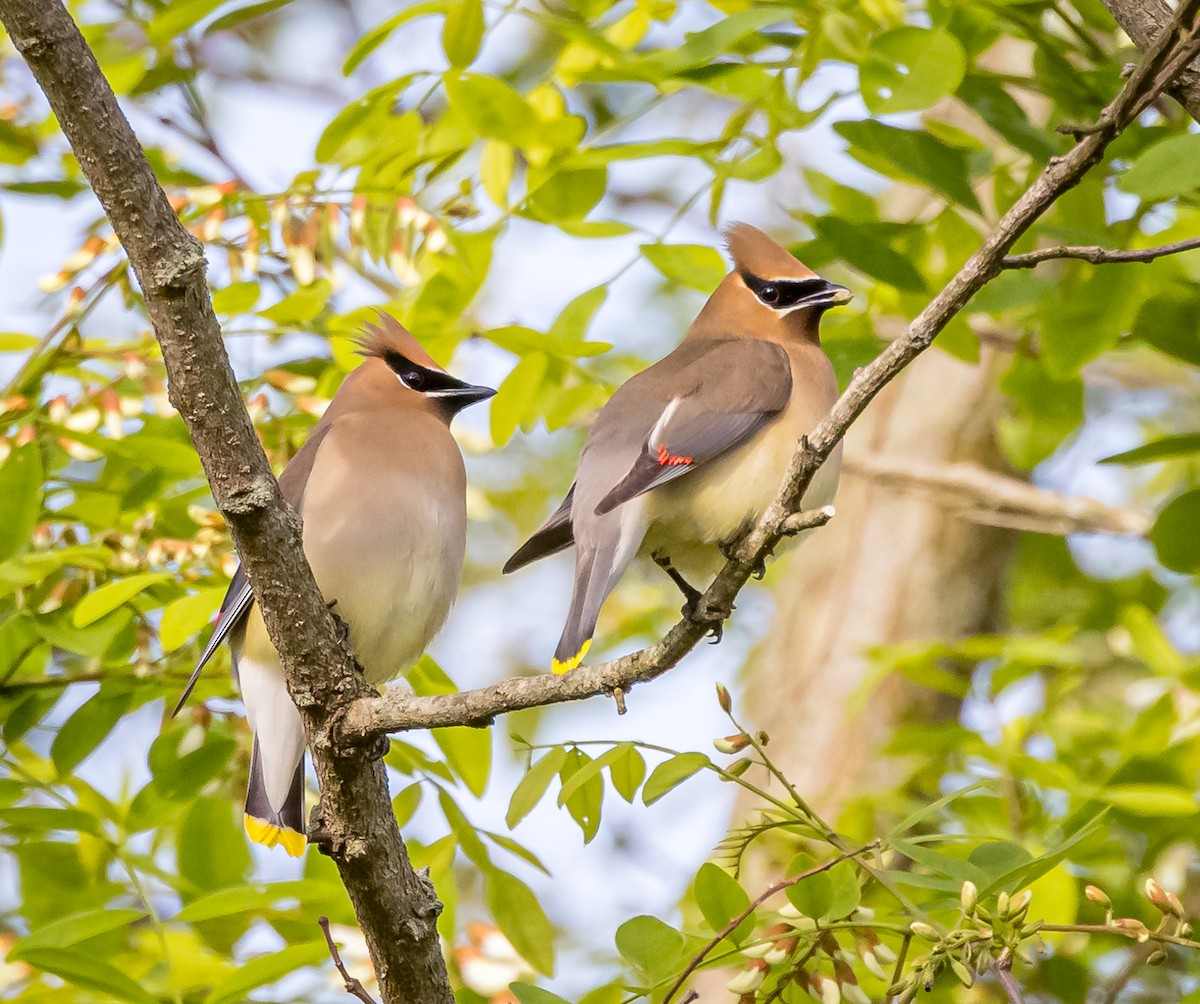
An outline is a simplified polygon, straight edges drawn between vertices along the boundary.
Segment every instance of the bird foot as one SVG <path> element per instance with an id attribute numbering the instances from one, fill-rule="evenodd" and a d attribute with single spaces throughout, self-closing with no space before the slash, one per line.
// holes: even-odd
<path id="1" fill-rule="evenodd" d="M 718 543 L 718 548 L 727 561 L 737 560 L 736 551 L 742 539 L 741 534 Z M 765 558 L 774 555 L 774 549 L 770 548 L 763 557 L 758 559 L 752 567 L 751 573 L 756 580 L 760 580 L 765 576 L 766 570 Z"/>
<path id="2" fill-rule="evenodd" d="M 311 812 L 306 836 L 309 843 L 315 846 L 321 854 L 331 857 L 333 856 L 333 835 L 328 829 L 325 824 L 322 805 L 318 801 Z"/>
<path id="3" fill-rule="evenodd" d="M 723 622 L 728 613 L 710 610 L 704 600 L 704 593 L 687 582 L 665 553 L 655 551 L 651 556 L 652 560 L 664 570 L 681 591 L 686 601 L 680 611 L 687 620 L 708 627 L 712 645 L 719 643 L 723 636 Z"/>
<path id="4" fill-rule="evenodd" d="M 337 603 L 336 599 L 328 602 L 327 606 L 335 623 L 336 629 L 340 643 L 347 643 L 350 635 L 348 624 L 338 615 L 334 609 Z"/>
<path id="5" fill-rule="evenodd" d="M 695 599 L 689 599 L 681 609 L 682 615 L 691 622 L 708 628 L 708 634 L 710 638 L 710 644 L 717 644 L 723 639 L 723 621 L 729 615 L 724 611 L 718 610 L 709 606 L 703 595 L 697 592 Z"/>
<path id="6" fill-rule="evenodd" d="M 373 737 L 365 742 L 363 748 L 366 755 L 370 760 L 382 760 L 390 750 L 391 742 L 390 736 L 386 734 L 381 734 Z"/>

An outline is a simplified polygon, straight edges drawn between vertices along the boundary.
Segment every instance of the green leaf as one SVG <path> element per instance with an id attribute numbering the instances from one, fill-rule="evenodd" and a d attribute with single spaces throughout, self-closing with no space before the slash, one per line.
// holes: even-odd
<path id="1" fill-rule="evenodd" d="M 543 352 L 531 352 L 522 358 L 501 384 L 490 406 L 490 427 L 491 437 L 496 446 L 502 446 L 510 439 L 518 427 L 537 405 L 539 391 L 549 366 L 549 357 Z"/>
<path id="2" fill-rule="evenodd" d="M 7 960 L 11 962 L 24 957 L 31 951 L 50 948 L 67 948 L 87 939 L 122 928 L 141 920 L 147 916 L 144 910 L 114 908 L 91 910 L 76 913 L 37 927 L 29 934 L 17 940 L 8 952 Z"/>
<path id="3" fill-rule="evenodd" d="M 597 834 L 601 818 L 604 788 L 597 763 L 579 749 L 574 749 L 569 752 L 560 772 L 564 788 L 570 788 L 567 797 L 559 799 L 559 804 L 565 806 L 582 831 L 585 843 L 589 843 Z M 581 773 L 586 775 L 584 781 L 578 785 L 572 785 L 575 776 Z"/>
<path id="4" fill-rule="evenodd" d="M 216 919 L 225 918 L 248 912 L 267 912 L 277 908 L 280 903 L 296 901 L 301 904 L 316 902 L 336 897 L 341 887 L 333 882 L 303 879 L 292 881 L 241 885 L 209 893 L 190 902 L 173 918 L 174 922 L 191 924 Z"/>
<path id="5" fill-rule="evenodd" d="M 845 917 L 857 908 L 861 900 L 861 889 L 855 865 L 849 861 L 843 861 L 828 871 L 831 893 L 831 899 L 828 914 L 831 919 L 837 920 Z"/>
<path id="6" fill-rule="evenodd" d="M 519 954 L 538 972 L 551 977 L 554 971 L 553 930 L 539 902 L 530 889 L 516 877 L 494 869 L 485 876 L 485 897 L 487 908 L 497 925 Z"/>
<path id="7" fill-rule="evenodd" d="M 180 876 L 198 890 L 209 890 L 225 888 L 245 879 L 251 865 L 250 851 L 241 826 L 242 812 L 231 805 L 229 799 L 222 794 L 215 797 L 198 798 L 189 806 L 177 833 L 177 857 Z"/>
<path id="8" fill-rule="evenodd" d="M 1098 794 L 1099 799 L 1118 808 L 1139 816 L 1154 817 L 1185 817 L 1194 815 L 1200 807 L 1194 792 L 1187 788 L 1161 783 L 1130 783 L 1105 786 Z"/>
<path id="9" fill-rule="evenodd" d="M 102 689 L 75 711 L 59 729 L 51 745 L 51 758 L 60 777 L 67 777 L 106 739 L 119 719 L 130 709 L 134 695 L 128 691 L 113 693 Z"/>
<path id="10" fill-rule="evenodd" d="M 1007 841 L 989 841 L 973 849 L 966 860 L 980 870 L 984 877 L 984 882 L 976 882 L 981 888 L 990 886 L 997 877 L 1007 874 L 1030 863 L 1034 858 L 1025 848 Z"/>
<path id="11" fill-rule="evenodd" d="M 561 747 L 554 747 L 533 764 L 514 790 L 506 816 L 506 824 L 512 829 L 531 812 L 542 799 L 552 779 L 558 776 L 560 770 L 566 759 L 566 750 Z"/>
<path id="12" fill-rule="evenodd" d="M 749 907 L 750 899 L 739 883 L 725 870 L 710 862 L 706 862 L 700 867 L 693 885 L 693 896 L 706 922 L 713 932 L 721 932 L 734 917 L 739 915 Z M 753 927 L 753 919 L 749 916 L 729 935 L 734 944 L 740 944 Z"/>
<path id="13" fill-rule="evenodd" d="M 612 756 L 608 761 L 609 776 L 614 788 L 627 802 L 631 804 L 646 774 L 645 760 L 638 749 L 629 743 L 621 743 L 611 751 Z"/>
<path id="14" fill-rule="evenodd" d="M 171 573 L 159 572 L 155 573 L 143 573 L 110 582 L 94 590 L 83 597 L 75 607 L 72 616 L 72 622 L 75 627 L 86 627 L 122 606 L 151 586 L 175 578 Z"/>
<path id="15" fill-rule="evenodd" d="M 835 254 L 853 267 L 881 281 L 906 291 L 921 292 L 926 288 L 920 273 L 907 257 L 889 246 L 879 227 L 861 227 L 835 216 L 813 217 L 812 225 L 815 232 Z"/>
<path id="16" fill-rule="evenodd" d="M 213 292 L 212 299 L 214 311 L 219 314 L 232 315 L 250 312 L 256 305 L 260 296 L 260 287 L 258 281 L 244 281 L 234 283 Z"/>
<path id="17" fill-rule="evenodd" d="M 863 101 L 873 114 L 878 115 L 921 110 L 954 93 L 963 79 L 967 64 L 966 55 L 958 41 L 946 31 L 907 26 L 878 34 L 871 43 L 867 60 L 859 67 Z"/>
<path id="18" fill-rule="evenodd" d="M 548 333 L 549 338 L 562 342 L 573 343 L 583 341 L 590 323 L 596 312 L 605 301 L 607 294 L 607 286 L 598 286 L 586 291 L 573 299 L 565 306 L 553 323 Z"/>
<path id="19" fill-rule="evenodd" d="M 328 956 L 328 949 L 323 939 L 292 946 L 275 953 L 257 957 L 241 963 L 233 975 L 214 986 L 205 999 L 205 1004 L 230 1004 L 245 1001 L 248 992 L 264 985 L 276 982 L 304 967 L 320 965 Z"/>
<path id="20" fill-rule="evenodd" d="M 397 825 L 402 828 L 409 822 L 419 806 L 423 795 L 421 783 L 415 782 L 402 789 L 392 800 L 393 811 L 396 817 Z"/>
<path id="21" fill-rule="evenodd" d="M 1135 448 L 1103 458 L 1098 462 L 1102 464 L 1113 464 L 1134 465 L 1161 461 L 1200 453 L 1200 433 L 1193 433 L 1160 437 Z"/>
<path id="22" fill-rule="evenodd" d="M 542 221 L 550 222 L 582 220 L 596 205 L 607 191 L 607 168 L 595 168 L 556 169 L 543 181 L 536 183 L 534 172 L 529 173 L 530 188 L 526 203 L 527 214 Z"/>
<path id="23" fill-rule="evenodd" d="M 492 750 L 492 734 L 489 728 L 458 727 L 430 729 L 431 734 L 453 770 L 475 796 L 481 797 L 487 785 L 490 773 Z"/>
<path id="24" fill-rule="evenodd" d="M 158 996 L 150 993 L 128 976 L 99 958 L 96 953 L 73 949 L 54 949 L 45 948 L 30 951 L 24 955 L 24 961 L 35 969 L 52 974 L 75 986 L 107 995 L 132 1004 L 159 1004 Z"/>
<path id="25" fill-rule="evenodd" d="M 710 295 L 724 277 L 728 270 L 723 258 L 714 248 L 704 245 L 670 245 L 658 243 L 641 245 L 640 250 L 645 257 L 659 272 L 672 281 Z"/>
<path id="26" fill-rule="evenodd" d="M 566 1000 L 551 992 L 522 982 L 511 983 L 508 989 L 517 999 L 522 1004 L 570 1004 Z"/>
<path id="27" fill-rule="evenodd" d="M 0 808 L 0 822 L 14 831 L 42 834 L 49 831 L 77 832 L 100 836 L 102 831 L 99 818 L 91 813 L 75 808 L 44 806 L 12 806 Z"/>
<path id="28" fill-rule="evenodd" d="M 820 919 L 829 916 L 833 901 L 833 886 L 827 873 L 817 873 L 799 880 L 785 890 L 786 897 L 803 915 L 814 919 Z"/>
<path id="29" fill-rule="evenodd" d="M 174 651 L 196 635 L 202 628 L 211 622 L 227 590 L 223 587 L 215 587 L 185 596 L 169 604 L 164 610 L 159 631 L 159 640 L 164 652 Z"/>
<path id="30" fill-rule="evenodd" d="M 1147 201 L 1159 201 L 1200 190 L 1200 134 L 1186 133 L 1168 138 L 1150 147 L 1141 154 L 1127 171 L 1117 177 L 1118 187 Z"/>
<path id="31" fill-rule="evenodd" d="M 688 778 L 711 764 L 710 759 L 704 754 L 693 752 L 678 754 L 656 766 L 645 784 L 642 796 L 643 804 L 650 806 Z"/>
<path id="32" fill-rule="evenodd" d="M 528 102 L 509 85 L 494 77 L 478 74 L 448 72 L 445 76 L 445 87 L 450 106 L 479 136 L 521 145 L 536 128 L 539 120 Z"/>
<path id="33" fill-rule="evenodd" d="M 0 563 L 26 550 L 41 513 L 43 475 L 41 455 L 37 443 L 30 443 L 13 450 L 0 467 Z"/>
<path id="34" fill-rule="evenodd" d="M 1190 574 L 1200 571 L 1200 490 L 1193 490 L 1174 499 L 1160 512 L 1150 532 L 1150 538 L 1160 562 L 1171 570 Z"/>
<path id="35" fill-rule="evenodd" d="M 343 72 L 347 77 L 400 26 L 410 20 L 423 16 L 440 13 L 448 7 L 446 0 L 428 0 L 405 8 L 399 13 L 366 32 L 354 45 L 347 56 L 343 66 Z"/>
<path id="36" fill-rule="evenodd" d="M 263 0 L 231 11 L 214 20 L 204 29 L 204 35 L 208 36 L 229 29 L 252 19 L 279 9 L 292 1 L 290 0 Z"/>
<path id="37" fill-rule="evenodd" d="M 1195 329 L 1196 302 L 1195 298 L 1170 293 L 1152 297 L 1144 302 L 1134 321 L 1131 332 L 1133 338 L 1143 341 L 1158 350 L 1195 366 L 1200 366 L 1200 342 Z"/>
<path id="38" fill-rule="evenodd" d="M 650 980 L 654 981 L 672 972 L 679 963 L 684 944 L 683 937 L 676 930 L 654 916 L 642 915 L 628 920 L 619 927 L 615 936 L 616 947 L 623 958 Z"/>
<path id="39" fill-rule="evenodd" d="M 480 50 L 485 28 L 482 0 L 457 0 L 447 9 L 442 36 L 443 49 L 451 66 L 458 70 L 464 68 L 474 61 Z"/>
<path id="40" fill-rule="evenodd" d="M 927 133 L 895 127 L 872 121 L 852 121 L 835 124 L 835 130 L 850 143 L 850 154 L 866 166 L 883 174 L 930 187 L 954 201 L 976 211 L 981 209 L 971 185 L 967 151 L 949 145 Z"/>
<path id="41" fill-rule="evenodd" d="M 300 287 L 274 305 L 257 312 L 260 316 L 281 326 L 301 326 L 311 323 L 327 304 L 332 292 L 332 287 L 328 279 L 320 278 L 306 286 Z"/>

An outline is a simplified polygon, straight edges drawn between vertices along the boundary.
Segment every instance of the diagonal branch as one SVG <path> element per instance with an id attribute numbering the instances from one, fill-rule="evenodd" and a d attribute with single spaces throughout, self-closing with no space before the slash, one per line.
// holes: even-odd
<path id="1" fill-rule="evenodd" d="M 1110 505 L 1091 498 L 1067 496 L 970 463 L 926 463 L 909 459 L 897 460 L 881 454 L 870 454 L 865 456 L 846 456 L 843 462 L 843 472 L 865 477 L 900 492 L 931 496 L 936 503 L 976 523 L 1057 535 L 1079 533 L 1146 534 L 1152 523 L 1151 516 L 1137 509 Z"/>
<path id="2" fill-rule="evenodd" d="M 1200 0 L 1182 0 L 1174 18 L 1099 117 L 1065 155 L 1054 158 L 1002 218 L 973 255 L 896 341 L 856 374 L 827 417 L 801 443 L 775 501 L 757 525 L 741 541 L 736 552 L 704 594 L 701 607 L 728 614 L 737 594 L 779 541 L 817 471 L 868 403 L 921 353 L 982 287 L 1001 273 L 1008 250 L 1050 206 L 1102 159 L 1108 146 L 1200 52 L 1196 20 Z M 614 661 L 575 670 L 562 677 L 543 676 L 511 679 L 473 691 L 434 697 L 416 697 L 395 692 L 354 701 L 344 713 L 337 735 L 349 741 L 361 741 L 376 734 L 438 726 L 488 724 L 497 714 L 626 690 L 634 684 L 653 679 L 677 664 L 700 640 L 708 626 L 683 619 L 657 644 Z"/>
<path id="3" fill-rule="evenodd" d="M 84 173 L 112 223 L 136 273 L 169 376 L 171 401 L 185 419 L 217 501 L 229 524 L 271 636 L 287 669 L 289 689 L 303 716 L 321 788 L 324 829 L 331 835 L 330 848 L 364 931 L 385 1001 L 450 1004 L 453 1000 L 435 926 L 440 906 L 430 883 L 412 869 L 392 811 L 382 762 L 362 748 L 338 751 L 330 739 L 331 717 L 340 705 L 371 692 L 335 628 L 302 551 L 299 520 L 284 501 L 251 424 L 229 364 L 207 287 L 202 247 L 179 222 L 83 36 L 59 0 L 0 0 L 0 20 L 44 91 Z"/>
<path id="4" fill-rule="evenodd" d="M 1005 256 L 1001 264 L 1004 269 L 1020 269 L 1033 268 L 1045 261 L 1063 259 L 1083 260 L 1095 264 L 1126 263 L 1147 263 L 1159 258 L 1200 248 L 1200 238 L 1192 238 L 1151 248 L 1123 250 L 1106 249 L 1098 246 L 1060 246 L 1043 248 L 1030 252 Z"/>
<path id="5" fill-rule="evenodd" d="M 1150 48 L 1172 21 L 1172 10 L 1164 0 L 1102 0 L 1115 22 L 1129 37 L 1138 49 L 1144 51 Z M 1200 66 L 1193 64 L 1180 72 L 1174 82 L 1164 89 L 1179 101 L 1193 119 L 1200 121 Z"/>

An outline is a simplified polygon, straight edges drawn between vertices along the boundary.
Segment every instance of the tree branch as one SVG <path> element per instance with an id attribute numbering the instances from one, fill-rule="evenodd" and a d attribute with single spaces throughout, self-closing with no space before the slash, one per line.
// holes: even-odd
<path id="1" fill-rule="evenodd" d="M 878 453 L 865 456 L 845 456 L 843 463 L 843 472 L 866 477 L 897 491 L 930 496 L 939 504 L 977 523 L 1056 535 L 1079 533 L 1106 533 L 1141 536 L 1148 532 L 1152 521 L 1150 515 L 1135 509 L 1108 505 L 1090 498 L 1066 496 L 969 463 L 932 464 L 909 459 L 897 460 Z"/>
<path id="2" fill-rule="evenodd" d="M 386 1002 L 450 1003 L 453 999 L 434 924 L 440 907 L 429 881 L 413 871 L 392 812 L 383 764 L 363 749 L 335 750 L 329 733 L 337 707 L 371 692 L 339 636 L 302 552 L 299 520 L 284 501 L 251 424 L 229 364 L 207 287 L 202 247 L 178 222 L 90 49 L 59 0 L 0 0 L 0 19 L 43 90 L 82 169 L 107 214 L 136 272 L 169 376 L 171 400 L 187 424 L 218 505 L 228 521 L 269 632 L 287 670 L 289 689 L 303 716 L 322 793 L 323 820 L 331 851 L 362 926 Z"/>
<path id="3" fill-rule="evenodd" d="M 322 915 L 317 921 L 324 935 L 330 955 L 339 974 L 342 978 L 347 993 L 359 1000 L 364 1004 L 376 1004 L 375 1000 L 368 992 L 360 981 L 349 973 L 343 962 L 331 931 L 329 919 Z"/>
<path id="4" fill-rule="evenodd" d="M 1172 20 L 1172 11 L 1164 0 L 1102 0 L 1115 22 L 1129 37 L 1137 48 L 1143 52 L 1152 46 Z M 1193 65 L 1181 71 L 1166 91 L 1178 100 L 1192 118 L 1200 122 L 1200 67 Z"/>
<path id="5" fill-rule="evenodd" d="M 1012 966 L 1013 960 L 1011 950 L 1006 948 L 997 960 L 993 968 L 1010 1004 L 1024 1004 L 1023 997 L 1012 973 Z"/>
<path id="6" fill-rule="evenodd" d="M 1050 206 L 1102 159 L 1107 147 L 1148 106 L 1200 50 L 1195 19 L 1200 0 L 1183 0 L 1174 18 L 1094 124 L 1064 156 L 1054 158 L 1001 219 L 979 248 L 898 339 L 856 374 L 827 417 L 800 444 L 776 499 L 756 526 L 740 541 L 735 553 L 703 595 L 703 608 L 728 615 L 736 595 L 780 540 L 808 485 L 849 427 L 875 396 L 921 353 L 982 287 L 1001 273 L 1008 250 Z M 657 644 L 611 662 L 578 669 L 566 675 L 510 679 L 475 691 L 434 697 L 416 697 L 395 691 L 354 701 L 344 713 L 337 735 L 353 743 L 381 733 L 453 725 L 485 725 L 499 714 L 620 691 L 660 675 L 678 663 L 702 638 L 708 626 L 683 619 Z"/>
<path id="7" fill-rule="evenodd" d="M 1200 238 L 1192 238 L 1168 244 L 1146 249 L 1121 250 L 1105 249 L 1098 246 L 1063 246 L 1044 248 L 1026 253 L 1005 256 L 1002 263 L 1004 269 L 1021 269 L 1032 268 L 1045 261 L 1060 259 L 1079 259 L 1095 264 L 1122 263 L 1147 263 L 1164 256 L 1200 249 Z"/>

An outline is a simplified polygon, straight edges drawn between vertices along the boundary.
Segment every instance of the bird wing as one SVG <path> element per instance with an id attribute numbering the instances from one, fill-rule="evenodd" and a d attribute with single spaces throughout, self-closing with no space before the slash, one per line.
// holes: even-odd
<path id="1" fill-rule="evenodd" d="M 253 594 L 243 566 L 239 562 L 217 615 L 212 634 L 172 713 L 172 718 L 177 715 L 189 698 L 203 669 L 219 647 L 246 615 L 253 603 Z M 295 454 L 278 479 L 283 497 L 297 509 L 301 508 L 304 493 L 320 444 L 332 427 L 332 423 L 323 418 L 314 429 L 299 451 Z"/>
<path id="2" fill-rule="evenodd" d="M 576 484 L 572 485 L 563 501 L 543 526 L 526 541 L 508 560 L 503 567 L 502 574 L 508 574 L 538 559 L 554 554 L 571 546 L 574 542 L 571 513 Z"/>
<path id="3" fill-rule="evenodd" d="M 595 511 L 599 516 L 644 493 L 695 470 L 751 438 L 786 407 L 792 390 L 791 366 L 786 350 L 776 343 L 757 340 L 720 340 L 682 367 L 666 371 L 658 383 L 657 392 L 671 391 L 670 397 L 647 434 L 635 461 L 626 474 L 597 504 Z"/>

